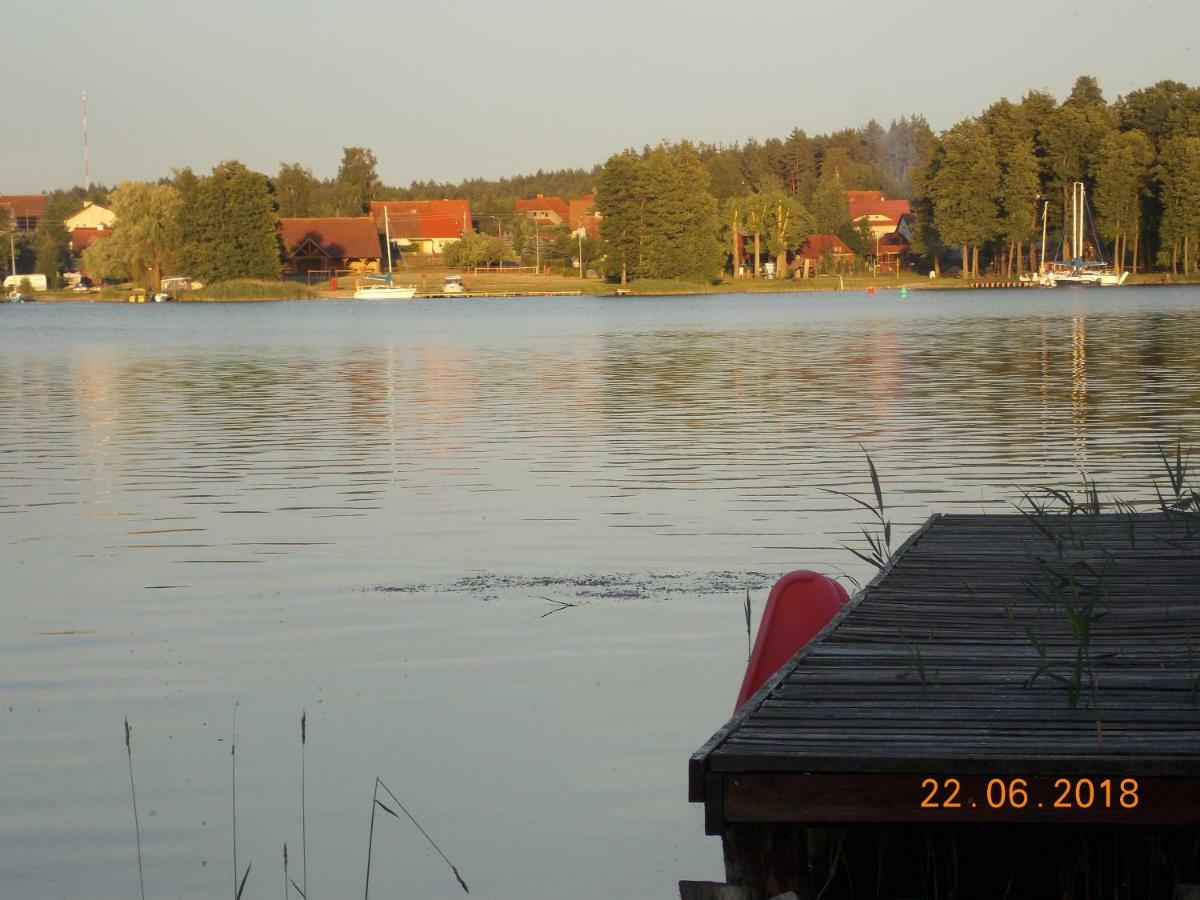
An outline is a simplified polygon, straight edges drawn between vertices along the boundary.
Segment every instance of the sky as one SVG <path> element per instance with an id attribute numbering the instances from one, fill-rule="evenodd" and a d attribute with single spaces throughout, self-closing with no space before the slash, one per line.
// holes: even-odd
<path id="1" fill-rule="evenodd" d="M 383 182 L 402 186 L 414 180 L 456 181 L 593 165 L 624 148 L 683 138 L 718 143 L 786 136 L 794 127 L 814 134 L 919 112 L 939 131 L 999 100 L 1042 88 L 1062 99 L 1080 73 L 1096 76 L 1109 99 L 1165 79 L 1200 83 L 1200 4 L 1193 0 L 1154 0 L 1146 7 L 1106 0 L 1067 5 L 1021 0 L 988 4 L 934 0 L 746 4 L 723 2 L 496 0 L 342 0 L 338 3 L 303 0 L 108 0 L 104 3 L 0 0 L 6 78 L 0 133 L 0 193 L 34 193 L 83 183 L 80 90 L 87 90 L 91 179 L 110 186 L 127 179 L 153 180 L 187 165 L 201 172 L 228 158 L 273 175 L 281 162 L 301 162 L 321 178 L 334 176 L 345 145 L 371 147 Z"/>

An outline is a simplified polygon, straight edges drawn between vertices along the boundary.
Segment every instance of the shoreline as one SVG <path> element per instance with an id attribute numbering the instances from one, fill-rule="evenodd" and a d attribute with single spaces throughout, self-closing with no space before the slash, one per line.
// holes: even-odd
<path id="1" fill-rule="evenodd" d="M 875 292 L 969 290 L 1023 290 L 1039 289 L 1034 286 L 1019 285 L 1008 279 L 997 281 L 983 280 L 967 282 L 954 278 L 885 281 L 867 276 L 851 276 L 840 284 L 832 283 L 832 275 L 807 280 L 827 282 L 815 284 L 784 280 L 745 279 L 712 285 L 654 282 L 639 288 L 637 282 L 631 282 L 627 287 L 593 280 L 582 284 L 577 280 L 545 276 L 550 282 L 558 282 L 552 286 L 506 285 L 454 294 L 423 290 L 414 299 L 418 300 L 588 296 L 605 297 L 699 296 L 703 295 L 742 294 L 869 293 L 872 288 Z M 169 302 L 200 303 L 306 301 L 355 301 L 352 288 L 318 291 L 313 288 L 308 296 L 297 296 L 294 284 L 280 281 L 280 296 L 224 297 L 185 296 Z M 50 290 L 35 294 L 35 302 L 129 304 L 125 291 L 118 295 L 79 294 Z M 1186 278 L 1157 275 L 1132 277 L 1125 287 L 1184 287 L 1200 285 L 1200 278 Z M 573 289 L 566 288 L 561 281 L 571 281 Z M 376 299 L 357 302 L 381 302 Z"/>

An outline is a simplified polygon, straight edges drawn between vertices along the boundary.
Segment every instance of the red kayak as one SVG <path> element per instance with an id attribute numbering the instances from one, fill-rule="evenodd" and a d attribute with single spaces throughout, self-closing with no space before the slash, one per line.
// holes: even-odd
<path id="1" fill-rule="evenodd" d="M 735 708 L 735 712 L 786 662 L 800 649 L 810 642 L 850 599 L 847 592 L 837 581 L 808 570 L 799 570 L 783 576 L 772 588 L 763 615 Z"/>

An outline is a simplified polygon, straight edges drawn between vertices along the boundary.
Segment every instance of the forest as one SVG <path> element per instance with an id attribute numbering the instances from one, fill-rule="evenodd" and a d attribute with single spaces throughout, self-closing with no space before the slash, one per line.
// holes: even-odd
<path id="1" fill-rule="evenodd" d="M 498 235 L 510 245 L 529 241 L 515 213 L 515 199 L 542 194 L 572 198 L 595 193 L 602 238 L 581 251 L 612 280 L 645 278 L 708 281 L 737 275 L 740 261 L 774 259 L 782 275 L 794 250 L 812 234 L 835 234 L 864 259 L 872 252 L 869 237 L 850 220 L 845 191 L 872 189 L 912 202 L 910 268 L 976 278 L 988 273 L 1017 274 L 1036 266 L 1044 214 L 1052 242 L 1062 231 L 1070 184 L 1083 181 L 1094 211 L 1098 249 L 1118 268 L 1195 276 L 1200 225 L 1200 88 L 1167 80 L 1108 101 L 1095 78 L 1084 75 L 1061 102 L 1045 91 L 1032 90 L 1016 101 L 1003 98 L 938 134 L 920 114 L 813 136 L 796 127 L 788 136 L 724 145 L 684 142 L 624 150 L 590 169 L 564 169 L 496 179 L 472 178 L 456 183 L 413 181 L 406 187 L 387 185 L 378 176 L 376 154 L 369 148 L 347 147 L 334 178 L 321 179 L 299 162 L 281 163 L 274 176 L 253 172 L 237 161 L 222 163 L 203 179 L 184 169 L 156 182 L 127 182 L 112 191 L 98 187 L 50 191 L 44 220 L 36 232 L 15 235 L 12 244 L 19 271 L 43 271 L 53 280 L 72 263 L 62 220 L 87 200 L 126 208 L 113 235 L 127 238 L 96 254 L 95 265 L 111 278 L 183 266 L 196 278 L 277 277 L 266 240 L 276 217 L 362 215 L 374 199 L 466 198 L 477 217 L 514 223 Z M 213 215 L 232 220 L 243 236 L 214 238 Z M 571 251 L 566 238 L 555 243 L 560 255 Z M 139 216 L 158 220 L 155 226 L 134 224 Z M 148 187 L 166 188 L 151 198 Z"/>

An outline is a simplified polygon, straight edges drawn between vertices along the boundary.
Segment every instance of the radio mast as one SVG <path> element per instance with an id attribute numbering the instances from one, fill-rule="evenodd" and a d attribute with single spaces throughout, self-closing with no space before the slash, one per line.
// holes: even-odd
<path id="1" fill-rule="evenodd" d="M 85 190 L 90 190 L 91 185 L 90 180 L 88 150 L 88 138 L 87 107 L 86 90 L 81 90 L 82 120 L 83 142 L 83 170 Z"/>

